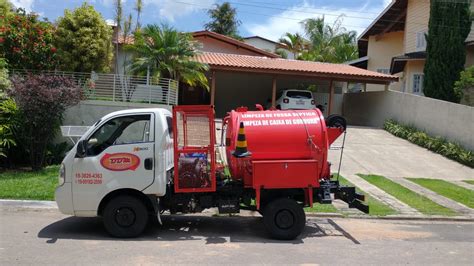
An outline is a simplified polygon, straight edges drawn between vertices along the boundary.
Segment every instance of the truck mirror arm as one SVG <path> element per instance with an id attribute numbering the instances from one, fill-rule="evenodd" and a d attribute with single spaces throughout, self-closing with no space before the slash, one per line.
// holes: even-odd
<path id="1" fill-rule="evenodd" d="M 76 152 L 76 158 L 84 158 L 86 155 L 86 150 L 87 140 L 82 140 L 78 142 Z"/>

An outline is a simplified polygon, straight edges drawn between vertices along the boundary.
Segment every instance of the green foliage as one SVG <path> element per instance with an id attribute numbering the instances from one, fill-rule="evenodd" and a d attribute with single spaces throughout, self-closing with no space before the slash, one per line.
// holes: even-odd
<path id="1" fill-rule="evenodd" d="M 7 65 L 4 58 L 0 58 L 0 100 L 4 99 L 5 91 L 10 88 L 11 84 L 10 79 L 9 81 L 9 76 L 8 72 Z"/>
<path id="2" fill-rule="evenodd" d="M 424 96 L 448 101 L 458 103 L 462 96 L 460 91 L 454 89 L 455 83 L 460 78 L 460 73 L 464 68 L 466 54 L 465 41 L 471 29 L 472 19 L 470 9 L 470 0 L 466 1 L 449 1 L 435 0 L 431 2 L 429 26 L 427 37 L 427 56 L 424 71 Z"/>
<path id="3" fill-rule="evenodd" d="M 306 36 L 309 40 L 309 44 L 307 45 L 298 59 L 323 62 L 340 63 L 355 59 L 358 55 L 356 41 L 356 31 L 348 31 L 343 27 L 341 25 L 343 21 L 343 16 L 339 16 L 332 25 L 327 24 L 324 18 L 310 19 L 305 19 L 302 23 Z"/>
<path id="4" fill-rule="evenodd" d="M 17 144 L 14 133 L 18 126 L 18 118 L 19 112 L 16 104 L 10 97 L 5 99 L 0 99 L 0 157 L 6 157 L 9 149 Z"/>
<path id="5" fill-rule="evenodd" d="M 439 137 L 434 137 L 430 136 L 424 132 L 417 129 L 415 127 L 402 125 L 393 120 L 387 120 L 384 124 L 384 129 L 396 136 L 407 140 L 420 146 L 442 155 L 448 158 L 456 161 L 467 166 L 474 168 L 474 152 L 468 150 L 456 143 L 453 143 Z"/>
<path id="6" fill-rule="evenodd" d="M 112 45 L 111 47 L 112 29 L 107 24 L 100 14 L 89 4 L 83 2 L 83 5 L 71 11 L 65 9 L 64 16 L 59 18 L 57 22 L 57 31 L 55 41 L 57 47 L 60 64 L 60 68 L 65 71 L 88 72 L 92 71 L 105 72 L 109 70 L 110 64 L 112 57 Z"/>
<path id="7" fill-rule="evenodd" d="M 212 20 L 204 25 L 205 29 L 211 31 L 228 36 L 238 39 L 242 39 L 238 34 L 238 28 L 241 23 L 236 17 L 237 16 L 236 12 L 236 8 L 232 7 L 229 2 L 225 2 L 221 4 L 216 4 L 214 9 L 209 9 L 207 12 L 211 19 Z"/>
<path id="8" fill-rule="evenodd" d="M 293 33 L 286 32 L 283 37 L 279 39 L 279 42 L 285 45 L 286 45 L 287 49 L 294 54 L 294 59 L 298 59 L 305 46 L 305 45 L 308 41 L 303 38 L 299 33 L 291 34 Z"/>
<path id="9" fill-rule="evenodd" d="M 132 71 L 144 73 L 149 69 L 151 74 L 155 77 L 169 78 L 179 80 L 191 86 L 202 86 L 208 88 L 208 82 L 204 72 L 208 70 L 208 66 L 192 60 L 196 53 L 197 43 L 192 40 L 192 35 L 185 33 L 179 32 L 173 28 L 166 25 L 159 26 L 157 25 L 148 25 L 136 33 L 134 44 L 126 47 L 134 53 L 135 57 L 131 67 Z"/>
<path id="10" fill-rule="evenodd" d="M 17 69 L 54 69 L 56 65 L 56 47 L 53 46 L 53 39 L 55 31 L 54 26 L 48 22 L 39 20 L 36 14 L 26 14 L 24 10 L 19 9 L 15 12 L 10 12 L 0 17 L 0 48 L 0 57 L 6 59 L 10 68 Z"/>
<path id="11" fill-rule="evenodd" d="M 28 153 L 30 165 L 33 170 L 40 170 L 44 165 L 44 159 L 46 155 L 47 148 L 52 142 L 59 129 L 63 114 L 67 107 L 77 104 L 80 100 L 82 95 L 82 89 L 71 79 L 63 76 L 43 75 L 36 75 L 28 74 L 26 77 L 20 77 L 16 76 L 12 78 L 13 88 L 9 93 L 15 99 L 20 111 L 20 125 L 16 132 L 15 136 L 22 148 Z"/>
<path id="12" fill-rule="evenodd" d="M 455 82 L 455 86 L 454 90 L 457 95 L 463 95 L 461 96 L 462 100 L 461 103 L 464 103 L 471 106 L 474 106 L 474 99 L 470 99 L 473 95 L 474 85 L 474 66 L 472 66 L 465 69 L 465 70 L 460 73 L 460 78 L 459 80 Z"/>
<path id="13" fill-rule="evenodd" d="M 0 175 L 0 198 L 5 199 L 19 199 L 26 200 L 24 199 L 39 200 L 54 200 L 54 193 L 55 189 L 58 184 L 58 179 L 59 165 L 50 166 L 40 171 L 9 171 L 1 172 Z"/>
<path id="14" fill-rule="evenodd" d="M 13 5 L 7 0 L 0 0 L 0 14 L 4 14 L 6 15 L 8 13 L 12 12 Z"/>

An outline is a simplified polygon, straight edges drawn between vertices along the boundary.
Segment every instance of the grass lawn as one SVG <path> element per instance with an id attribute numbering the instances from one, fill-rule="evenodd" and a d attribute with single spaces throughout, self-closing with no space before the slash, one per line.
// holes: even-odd
<path id="1" fill-rule="evenodd" d="M 383 216 L 395 214 L 397 213 L 396 211 L 385 204 L 379 201 L 368 195 L 368 194 L 356 187 L 356 191 L 366 196 L 366 203 L 368 204 L 369 208 L 369 215 L 376 216 Z M 343 177 L 339 175 L 339 181 L 341 185 L 350 186 L 354 186 L 354 185 Z"/>
<path id="2" fill-rule="evenodd" d="M 313 202 L 313 207 L 311 208 L 308 207 L 304 209 L 305 211 L 305 212 L 324 213 L 339 213 L 339 211 L 331 204 L 322 204 L 315 202 L 314 204 Z"/>
<path id="3" fill-rule="evenodd" d="M 471 208 L 474 208 L 474 191 L 448 182 L 443 180 L 438 179 L 416 178 L 406 178 L 409 180 L 417 184 L 435 192 L 438 194 L 458 202 L 463 204 Z"/>
<path id="4" fill-rule="evenodd" d="M 370 183 L 376 186 L 403 202 L 412 207 L 416 209 L 422 213 L 428 215 L 440 215 L 451 216 L 456 215 L 456 212 L 450 209 L 440 205 L 432 201 L 426 197 L 412 191 L 406 188 L 401 185 L 390 180 L 382 176 L 374 175 L 365 175 L 359 174 L 360 178 L 361 177 Z"/>
<path id="5" fill-rule="evenodd" d="M 50 166 L 39 172 L 23 171 L 6 171 L 0 173 L 0 199 L 22 199 L 45 200 L 54 200 L 54 191 L 58 181 L 59 166 Z"/>
<path id="6" fill-rule="evenodd" d="M 463 182 L 473 185 L 474 185 L 474 180 L 463 180 Z"/>

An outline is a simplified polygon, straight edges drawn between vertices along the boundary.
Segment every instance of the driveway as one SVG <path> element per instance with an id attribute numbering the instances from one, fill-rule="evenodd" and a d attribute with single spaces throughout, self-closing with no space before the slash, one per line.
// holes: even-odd
<path id="1" fill-rule="evenodd" d="M 268 239 L 259 217 L 214 217 L 202 215 L 170 216 L 163 217 L 164 226 L 150 226 L 142 237 L 134 239 L 116 239 L 109 237 L 105 232 L 99 218 L 79 218 L 62 215 L 56 210 L 0 209 L 0 265 L 25 264 L 102 264 L 123 265 L 146 264 L 218 264 L 222 265 L 235 264 L 291 264 L 372 265 L 405 264 L 424 265 L 435 264 L 468 265 L 474 261 L 474 224 L 461 222 L 428 222 L 346 219 L 310 218 L 301 237 L 293 241 L 276 241 Z"/>
<path id="2" fill-rule="evenodd" d="M 362 174 L 374 174 L 391 177 L 418 177 L 442 179 L 449 181 L 457 181 L 469 179 L 474 179 L 474 169 L 467 167 L 400 138 L 394 136 L 382 129 L 362 127 L 348 127 L 341 171 L 342 176 L 361 173 Z M 330 151 L 330 161 L 334 163 L 332 171 L 336 171 L 339 160 L 339 151 Z M 339 146 L 342 141 L 341 137 L 334 145 Z"/>

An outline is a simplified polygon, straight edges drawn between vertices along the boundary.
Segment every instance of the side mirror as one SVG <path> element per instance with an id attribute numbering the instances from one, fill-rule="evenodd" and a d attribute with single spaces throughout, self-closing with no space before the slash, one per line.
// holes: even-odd
<path id="1" fill-rule="evenodd" d="M 86 157 L 87 140 L 82 140 L 78 142 L 77 147 L 76 154 L 76 158 L 82 158 Z"/>

